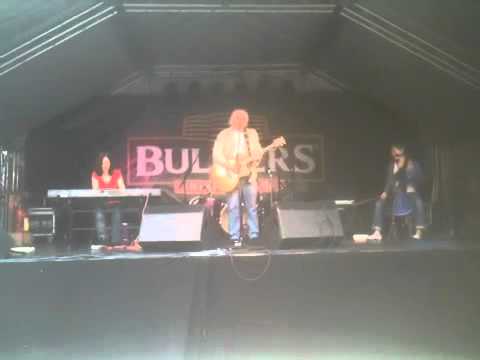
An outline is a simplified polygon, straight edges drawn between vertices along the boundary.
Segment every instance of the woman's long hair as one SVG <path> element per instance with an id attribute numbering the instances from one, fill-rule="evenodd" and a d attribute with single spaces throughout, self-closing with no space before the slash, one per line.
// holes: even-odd
<path id="1" fill-rule="evenodd" d="M 407 167 L 409 166 L 411 159 L 410 161 L 409 153 L 407 148 L 404 144 L 400 144 L 398 143 L 391 146 L 391 148 L 392 152 L 394 148 L 400 150 L 403 154 L 405 158 L 405 167 L 397 172 L 394 176 L 395 182 L 397 185 L 397 190 L 399 190 L 403 192 L 406 192 L 407 184 Z M 395 162 L 395 158 L 393 161 Z"/>
<path id="2" fill-rule="evenodd" d="M 98 176 L 102 176 L 103 172 L 102 167 L 103 158 L 106 157 L 110 160 L 110 164 L 109 175 L 113 174 L 112 173 L 113 167 L 112 159 L 110 153 L 106 152 L 102 152 L 98 155 L 95 166 L 95 171 Z"/>

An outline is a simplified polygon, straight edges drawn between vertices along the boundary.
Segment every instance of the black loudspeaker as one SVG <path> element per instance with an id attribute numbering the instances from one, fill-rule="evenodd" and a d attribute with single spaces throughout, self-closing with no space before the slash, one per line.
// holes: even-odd
<path id="1" fill-rule="evenodd" d="M 290 201 L 280 203 L 277 208 L 277 214 L 279 237 L 279 242 L 278 247 L 283 248 L 300 248 L 335 245 L 344 237 L 344 233 L 338 210 L 332 202 L 319 201 L 311 202 Z"/>
<path id="2" fill-rule="evenodd" d="M 139 243 L 145 251 L 159 250 L 197 250 L 202 248 L 202 239 L 204 220 L 204 210 L 203 206 L 189 206 L 176 204 L 174 205 L 165 205 L 148 208 L 144 214 L 141 222 L 139 236 Z"/>
<path id="3" fill-rule="evenodd" d="M 13 246 L 14 242 L 13 238 L 5 231 L 0 226 L 0 258 L 7 258 L 9 255 L 10 248 Z"/>

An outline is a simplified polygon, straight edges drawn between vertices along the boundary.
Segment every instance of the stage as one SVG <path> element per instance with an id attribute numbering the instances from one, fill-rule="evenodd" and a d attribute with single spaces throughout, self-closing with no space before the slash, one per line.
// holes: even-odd
<path id="1" fill-rule="evenodd" d="M 3 0 L 0 15 L 0 190 L 0 359 L 36 360 L 253 359 L 480 359 L 480 241 L 480 166 L 475 166 L 480 149 L 480 91 L 479 2 L 350 0 L 186 1 Z M 234 238 L 260 239 L 239 249 L 230 249 Z M 385 238 L 384 243 L 354 244 L 369 238 Z"/>
<path id="2" fill-rule="evenodd" d="M 56 257 L 32 256 L 0 260 L 2 327 L 0 341 L 3 358 L 28 359 L 48 358 L 131 359 L 176 358 L 212 359 L 237 358 L 425 358 L 474 359 L 480 352 L 477 336 L 480 329 L 480 286 L 477 279 L 480 268 L 480 245 L 438 241 L 421 241 L 391 244 L 358 246 L 348 243 L 329 249 L 263 250 L 235 250 L 215 249 L 196 252 L 121 254 L 104 254 L 97 252 Z"/>

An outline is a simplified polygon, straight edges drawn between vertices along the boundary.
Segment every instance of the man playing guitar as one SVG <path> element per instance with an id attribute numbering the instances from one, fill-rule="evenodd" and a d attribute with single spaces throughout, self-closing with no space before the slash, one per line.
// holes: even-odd
<path id="1" fill-rule="evenodd" d="M 286 141 L 282 138 L 278 138 L 268 147 L 262 149 L 257 131 L 248 127 L 249 115 L 247 111 L 242 109 L 235 109 L 231 114 L 229 120 L 229 127 L 221 131 L 216 138 L 213 149 L 213 164 L 211 172 L 211 177 L 213 188 L 220 192 L 226 193 L 229 222 L 228 230 L 230 238 L 235 246 L 241 246 L 241 204 L 244 203 L 247 213 L 248 237 L 253 243 L 259 238 L 259 228 L 257 210 L 257 167 L 261 160 L 264 153 L 270 149 L 276 147 L 283 146 Z"/>

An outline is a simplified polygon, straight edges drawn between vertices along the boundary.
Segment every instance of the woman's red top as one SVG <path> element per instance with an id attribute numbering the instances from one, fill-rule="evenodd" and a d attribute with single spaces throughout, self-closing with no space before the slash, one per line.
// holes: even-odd
<path id="1" fill-rule="evenodd" d="M 118 180 L 123 177 L 122 176 L 121 171 L 118 169 L 114 169 L 110 178 L 110 182 L 105 182 L 102 176 L 97 174 L 95 170 L 92 173 L 92 178 L 96 179 L 98 181 L 99 187 L 100 190 L 111 189 L 119 189 L 118 184 Z"/>

